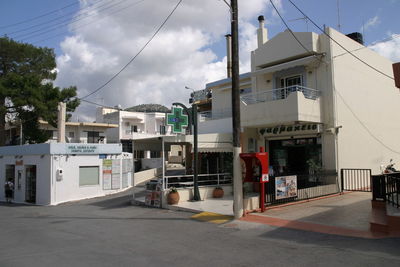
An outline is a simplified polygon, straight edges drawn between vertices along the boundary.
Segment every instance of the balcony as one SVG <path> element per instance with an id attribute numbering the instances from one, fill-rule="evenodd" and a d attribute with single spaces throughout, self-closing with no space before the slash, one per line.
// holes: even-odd
<path id="1" fill-rule="evenodd" d="M 275 89 L 255 94 L 249 94 L 241 96 L 241 122 L 242 126 L 251 127 L 258 127 L 266 125 L 281 124 L 288 124 L 301 121 L 319 123 L 321 122 L 321 114 L 320 99 L 321 91 L 301 86 L 290 86 L 288 87 Z"/>

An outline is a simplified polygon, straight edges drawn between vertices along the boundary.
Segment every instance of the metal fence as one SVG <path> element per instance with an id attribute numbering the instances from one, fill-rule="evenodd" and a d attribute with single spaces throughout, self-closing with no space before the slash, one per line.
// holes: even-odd
<path id="1" fill-rule="evenodd" d="M 395 173 L 378 175 L 372 175 L 372 186 L 373 200 L 381 200 L 385 201 L 394 206 L 398 208 L 400 207 L 399 197 L 400 191 L 400 173 L 399 172 Z"/>
<path id="2" fill-rule="evenodd" d="M 325 173 L 326 174 L 310 175 L 297 175 L 297 192 L 296 196 L 283 198 L 277 196 L 276 179 L 281 179 L 278 177 L 270 177 L 269 183 L 265 183 L 266 188 L 266 204 L 269 205 L 281 204 L 295 201 L 304 200 L 337 193 L 339 192 L 338 182 L 336 173 L 331 174 Z"/>
<path id="3" fill-rule="evenodd" d="M 371 192 L 371 169 L 341 169 L 341 185 L 342 191 L 354 191 Z"/>
<path id="4" fill-rule="evenodd" d="M 198 182 L 199 186 L 215 186 L 219 185 L 232 184 L 232 174 L 228 173 L 219 173 L 215 174 L 198 174 Z M 193 175 L 177 175 L 175 176 L 165 176 L 165 189 L 173 187 L 182 188 L 193 187 Z"/>
<path id="5" fill-rule="evenodd" d="M 286 99 L 291 93 L 295 92 L 299 92 L 303 93 L 304 97 L 308 99 L 313 99 L 313 100 L 317 99 L 320 95 L 320 91 L 315 89 L 305 87 L 296 85 L 297 86 L 292 86 L 281 88 L 270 90 L 264 92 L 253 94 L 248 94 L 241 96 L 241 99 L 244 104 L 247 105 L 263 102 L 273 101 L 277 100 Z"/>

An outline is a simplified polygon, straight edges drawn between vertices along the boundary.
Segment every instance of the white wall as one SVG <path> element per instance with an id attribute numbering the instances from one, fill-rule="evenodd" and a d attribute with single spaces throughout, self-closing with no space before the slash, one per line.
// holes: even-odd
<path id="1" fill-rule="evenodd" d="M 10 156 L 4 155 L 0 160 L 0 183 L 2 187 L 0 191 L 0 201 L 4 201 L 5 199 L 3 186 L 5 182 L 5 165 L 16 165 L 16 161 L 23 161 L 23 165 L 19 166 L 15 166 L 15 178 L 14 203 L 25 203 L 26 178 L 25 167 L 28 165 L 36 165 L 36 204 L 43 205 L 50 204 L 50 170 L 51 166 L 50 161 L 50 155 L 44 155 L 43 157 L 40 155 L 26 155 L 21 158 L 16 159 L 15 156 Z M 18 188 L 18 171 L 22 172 L 21 186 L 22 187 Z"/>
<path id="2" fill-rule="evenodd" d="M 99 155 L 79 155 L 75 156 L 69 155 L 70 156 L 62 155 L 53 155 L 52 160 L 53 168 L 51 181 L 52 179 L 52 199 L 51 204 L 58 204 L 64 202 L 107 195 L 125 190 L 127 188 L 122 188 L 122 160 L 120 166 L 120 180 L 119 189 L 107 190 L 103 190 L 103 159 L 99 159 Z M 79 186 L 79 166 L 99 166 L 99 184 L 97 185 Z M 108 155 L 108 159 L 113 159 L 132 158 L 132 154 L 124 153 L 126 156 L 116 155 L 112 156 Z M 64 172 L 64 177 L 62 181 L 56 181 L 56 175 L 57 169 L 62 169 Z M 132 172 L 131 175 L 128 179 L 128 188 L 132 186 Z"/>
<path id="3" fill-rule="evenodd" d="M 379 165 L 388 163 L 391 158 L 396 162 L 400 162 L 400 143 L 398 139 L 400 135 L 400 94 L 399 89 L 395 87 L 393 80 L 386 77 L 372 69 L 350 55 L 336 44 L 332 43 L 332 51 L 336 93 L 335 99 L 337 114 L 337 125 L 342 127 L 339 132 L 338 138 L 339 142 L 340 168 L 371 168 L 374 173 L 379 173 Z M 359 44 L 330 28 L 329 32 L 332 37 L 366 62 L 388 75 L 393 77 L 392 62 L 374 52 L 368 48 L 364 48 Z"/>

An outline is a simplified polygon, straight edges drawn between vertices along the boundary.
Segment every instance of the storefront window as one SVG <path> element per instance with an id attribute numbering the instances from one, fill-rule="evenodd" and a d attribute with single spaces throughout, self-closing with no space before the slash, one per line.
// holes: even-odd
<path id="1" fill-rule="evenodd" d="M 298 138 L 300 139 L 276 140 L 269 141 L 270 155 L 270 165 L 274 172 L 275 176 L 284 175 L 295 175 L 310 174 L 310 167 L 308 162 L 312 161 L 315 164 L 312 166 L 321 166 L 322 162 L 322 157 L 321 146 L 319 138 Z"/>

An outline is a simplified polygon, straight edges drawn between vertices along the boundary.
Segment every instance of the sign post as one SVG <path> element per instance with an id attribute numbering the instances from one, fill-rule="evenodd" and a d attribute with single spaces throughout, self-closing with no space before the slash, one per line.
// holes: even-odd
<path id="1" fill-rule="evenodd" d="M 183 127 L 187 127 L 189 125 L 188 121 L 190 121 L 190 126 L 193 126 L 193 152 L 194 156 L 193 171 L 193 185 L 194 189 L 193 196 L 193 201 L 200 201 L 200 195 L 198 185 L 198 140 L 197 109 L 197 105 L 193 104 L 191 111 L 182 103 L 173 103 L 174 106 L 181 106 L 179 107 L 173 107 L 171 113 L 167 114 L 167 125 L 171 125 L 174 133 L 183 133 Z M 184 109 L 187 115 L 182 114 Z"/>

